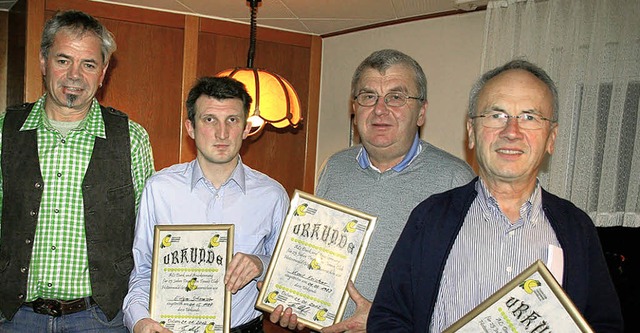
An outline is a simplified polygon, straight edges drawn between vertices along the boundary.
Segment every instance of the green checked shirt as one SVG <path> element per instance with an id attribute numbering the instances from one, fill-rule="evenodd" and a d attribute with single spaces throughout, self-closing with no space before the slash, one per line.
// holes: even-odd
<path id="1" fill-rule="evenodd" d="M 81 185 L 92 154 L 95 137 L 106 138 L 105 127 L 98 101 L 94 99 L 88 114 L 76 129 L 72 130 L 64 137 L 50 124 L 44 110 L 45 94 L 35 104 L 20 130 L 37 130 L 38 153 L 43 180 L 45 184 L 40 206 L 28 279 L 26 302 L 39 298 L 68 300 L 92 295 L 89 272 L 86 242 L 83 200 Z M 137 211 L 139 200 L 145 181 L 154 171 L 151 145 L 147 133 L 141 125 L 129 120 L 129 128 L 131 143 L 131 168 L 134 185 Z M 0 212 L 2 209 L 2 174 L 0 169 Z M 0 118 L 0 132 L 4 123 L 4 114 Z M 0 134 L 0 150 L 2 142 Z"/>

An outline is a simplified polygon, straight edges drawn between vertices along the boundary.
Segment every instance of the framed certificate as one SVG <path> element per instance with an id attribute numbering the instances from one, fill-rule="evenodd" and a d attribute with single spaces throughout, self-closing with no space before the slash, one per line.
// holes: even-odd
<path id="1" fill-rule="evenodd" d="M 561 332 L 565 333 L 576 332 L 593 332 L 589 325 L 543 263 L 539 259 L 528 268 L 458 321 L 444 331 L 445 333 L 460 332 Z"/>
<path id="2" fill-rule="evenodd" d="M 260 293 L 255 307 L 271 313 L 278 305 L 292 308 L 299 321 L 316 331 L 331 325 L 341 320 L 348 298 L 346 287 L 349 280 L 354 280 L 356 276 L 376 221 L 376 217 L 327 201 L 306 193 L 296 190 L 294 195 Z"/>
<path id="3" fill-rule="evenodd" d="M 149 309 L 151 318 L 174 332 L 185 332 L 228 333 L 230 329 L 230 319 L 231 293 L 225 290 L 224 277 L 227 266 L 233 255 L 233 244 L 234 226 L 229 224 L 218 224 L 216 225 L 156 225 L 154 232 L 153 254 Z"/>

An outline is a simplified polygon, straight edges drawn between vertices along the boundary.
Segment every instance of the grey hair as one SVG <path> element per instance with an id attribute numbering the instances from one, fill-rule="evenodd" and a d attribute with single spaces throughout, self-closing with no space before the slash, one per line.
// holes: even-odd
<path id="1" fill-rule="evenodd" d="M 554 82 L 544 70 L 531 62 L 524 60 L 519 59 L 510 61 L 503 65 L 495 68 L 485 73 L 476 81 L 471 90 L 469 99 L 468 112 L 469 117 L 473 116 L 478 106 L 478 98 L 481 91 L 487 83 L 488 81 L 504 72 L 511 70 L 523 70 L 529 72 L 544 83 L 548 88 L 552 94 L 553 102 L 552 104 L 553 108 L 552 119 L 555 123 L 558 119 L 559 101 L 557 88 Z"/>
<path id="2" fill-rule="evenodd" d="M 65 29 L 71 32 L 76 33 L 81 36 L 87 33 L 92 33 L 101 40 L 101 45 L 102 61 L 106 64 L 117 47 L 112 33 L 101 23 L 96 19 L 90 15 L 80 11 L 71 10 L 56 13 L 56 15 L 45 23 L 41 40 L 40 52 L 45 59 L 48 59 L 48 54 L 50 49 L 54 42 L 55 36 L 60 30 Z"/>
<path id="3" fill-rule="evenodd" d="M 362 73 L 367 69 L 371 68 L 376 70 L 381 73 L 385 71 L 393 65 L 404 65 L 412 69 L 415 75 L 415 82 L 417 87 L 420 100 L 424 102 L 427 101 L 427 79 L 425 74 L 419 63 L 409 56 L 399 51 L 391 49 L 382 49 L 374 52 L 361 62 L 354 73 L 351 84 L 351 93 L 354 98 L 357 94 L 357 86 L 360 80 Z"/>

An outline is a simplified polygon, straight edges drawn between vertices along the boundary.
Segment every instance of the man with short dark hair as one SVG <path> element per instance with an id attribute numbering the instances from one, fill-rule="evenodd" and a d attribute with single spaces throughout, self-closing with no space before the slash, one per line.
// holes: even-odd
<path id="1" fill-rule="evenodd" d="M 149 178 L 143 192 L 137 222 L 133 249 L 135 266 L 131 276 L 129 292 L 125 300 L 124 308 L 126 325 L 133 333 L 170 332 L 149 316 L 149 300 L 154 230 L 155 225 L 176 224 L 235 224 L 234 255 L 226 270 L 224 281 L 227 290 L 232 292 L 231 319 L 231 333 L 262 332 L 262 315 L 254 307 L 258 293 L 256 281 L 264 278 L 289 205 L 289 198 L 283 187 L 273 179 L 243 164 L 239 152 L 243 141 L 247 136 L 251 127 L 247 120 L 251 99 L 243 84 L 229 77 L 207 77 L 199 79 L 190 91 L 187 100 L 188 118 L 184 124 L 190 137 L 195 140 L 197 155 L 195 160 L 165 168 Z"/>

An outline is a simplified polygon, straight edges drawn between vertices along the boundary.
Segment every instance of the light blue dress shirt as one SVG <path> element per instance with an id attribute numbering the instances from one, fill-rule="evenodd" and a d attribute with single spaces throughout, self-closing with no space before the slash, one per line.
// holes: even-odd
<path id="1" fill-rule="evenodd" d="M 132 331 L 136 322 L 149 316 L 148 307 L 153 249 L 154 225 L 177 224 L 235 224 L 234 252 L 257 255 L 263 263 L 263 273 L 232 296 L 231 317 L 231 327 L 239 326 L 261 315 L 254 307 L 258 292 L 256 282 L 263 279 L 279 236 L 289 204 L 289 199 L 285 190 L 279 183 L 265 175 L 248 167 L 240 159 L 230 178 L 218 190 L 205 178 L 197 160 L 187 163 L 179 164 L 163 169 L 148 179 L 141 197 L 133 247 L 135 266 L 130 279 L 129 291 L 124 301 L 125 325 Z"/>
<path id="2" fill-rule="evenodd" d="M 399 163 L 391 169 L 397 172 L 401 172 L 408 167 L 411 163 L 421 152 L 422 148 L 418 134 L 416 132 L 412 145 L 407 153 Z M 358 153 L 356 159 L 361 168 L 364 169 L 371 167 L 377 171 L 380 172 L 371 162 L 366 151 L 363 146 Z"/>

